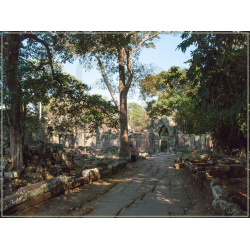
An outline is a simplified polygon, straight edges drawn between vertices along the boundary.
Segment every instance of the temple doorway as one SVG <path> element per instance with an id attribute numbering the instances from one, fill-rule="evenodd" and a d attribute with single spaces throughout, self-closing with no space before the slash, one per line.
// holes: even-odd
<path id="1" fill-rule="evenodd" d="M 163 125 L 160 129 L 159 132 L 159 136 L 169 136 L 169 133 L 167 128 Z"/>
<path id="2" fill-rule="evenodd" d="M 161 143 L 161 152 L 167 151 L 167 140 L 162 140 Z"/>

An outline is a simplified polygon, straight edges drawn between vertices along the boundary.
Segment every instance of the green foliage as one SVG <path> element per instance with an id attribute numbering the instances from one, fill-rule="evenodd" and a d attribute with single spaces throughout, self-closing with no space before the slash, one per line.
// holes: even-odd
<path id="1" fill-rule="evenodd" d="M 146 111 L 143 107 L 136 103 L 129 103 L 128 106 L 128 122 L 129 124 L 132 129 L 136 129 L 139 127 L 142 132 L 147 126 L 148 126 L 150 121 Z"/>
<path id="2" fill-rule="evenodd" d="M 186 70 L 180 70 L 180 67 L 172 66 L 169 71 L 164 71 L 159 74 L 154 76 L 150 76 L 151 79 L 155 79 L 151 83 L 147 80 L 141 82 L 141 90 L 142 96 L 146 94 L 149 96 L 158 95 L 158 100 L 151 100 L 147 102 L 147 111 L 149 116 L 152 117 L 155 115 L 166 115 L 168 116 L 173 115 L 177 117 L 177 123 L 180 129 L 184 129 L 185 132 L 191 131 L 193 124 L 192 119 L 194 119 L 193 110 L 197 103 L 197 100 L 192 98 L 197 91 L 197 87 L 193 86 L 187 78 L 186 75 Z"/>
<path id="3" fill-rule="evenodd" d="M 120 91 L 118 84 L 119 80 L 119 63 L 118 56 L 122 48 L 126 49 L 126 53 L 131 52 L 144 39 L 145 39 L 148 32 L 117 32 L 113 34 L 109 32 L 87 32 L 83 33 L 73 34 L 68 37 L 70 44 L 75 55 L 77 55 L 81 63 L 86 70 L 92 69 L 96 64 L 98 69 L 102 74 L 101 69 L 104 69 L 108 81 L 114 93 L 119 93 Z M 154 66 L 143 64 L 139 62 L 139 57 L 140 53 L 143 48 L 154 48 L 155 46 L 151 39 L 141 44 L 139 49 L 131 54 L 131 62 L 133 73 L 132 82 L 129 87 L 130 94 L 134 94 L 135 87 L 141 79 L 143 79 L 148 74 L 154 72 Z M 107 88 L 105 80 L 102 78 L 98 83 L 103 90 Z M 128 67 L 124 67 L 124 74 L 127 84 L 128 80 L 129 72 Z M 101 60 L 102 66 L 98 65 L 97 56 Z M 159 32 L 151 32 L 151 37 Z"/>
<path id="4" fill-rule="evenodd" d="M 105 123 L 111 127 L 117 127 L 118 119 L 118 113 L 117 108 L 97 95 L 92 96 L 87 94 L 88 87 L 74 77 L 62 71 L 61 63 L 67 61 L 71 62 L 73 60 L 74 52 L 69 42 L 72 37 L 57 33 L 41 34 L 31 33 L 33 34 L 19 34 L 15 35 L 20 44 L 18 49 L 19 53 L 16 63 L 17 81 L 12 84 L 17 84 L 20 91 L 20 102 L 15 107 L 13 104 L 13 88 L 8 82 L 11 76 L 11 72 L 8 68 L 9 63 L 7 55 L 8 48 L 13 44 L 9 34 L 4 34 L 4 86 L 4 102 L 6 109 L 5 115 L 8 122 L 9 127 L 13 126 L 11 118 L 14 109 L 20 110 L 19 127 L 22 132 L 22 136 L 24 136 L 24 127 L 29 127 L 29 131 L 34 131 L 38 129 L 41 122 L 38 118 L 38 111 L 36 107 L 40 103 L 48 108 L 47 113 L 49 116 L 50 124 L 54 127 L 56 131 L 63 131 L 72 134 L 76 128 L 83 128 L 83 124 L 88 125 L 88 130 L 91 134 L 101 123 Z M 85 43 L 85 50 L 91 47 L 92 43 L 89 44 Z M 47 122 L 42 120 L 43 123 Z"/>
<path id="5" fill-rule="evenodd" d="M 191 66 L 187 72 L 188 79 L 199 86 L 196 98 L 198 101 L 198 107 L 202 122 L 206 122 L 208 128 L 212 133 L 219 146 L 233 148 L 246 147 L 247 138 L 246 133 L 247 111 L 247 59 L 247 38 L 246 34 L 241 34 L 236 32 L 233 34 L 216 34 L 216 32 L 211 34 L 199 34 L 195 32 L 182 34 L 183 42 L 177 46 L 185 53 L 186 48 L 192 44 L 197 47 L 192 53 L 192 58 L 189 62 Z"/>
<path id="6" fill-rule="evenodd" d="M 166 127 L 163 127 L 161 132 L 160 135 L 161 136 L 168 136 L 169 135 L 165 128 Z"/>

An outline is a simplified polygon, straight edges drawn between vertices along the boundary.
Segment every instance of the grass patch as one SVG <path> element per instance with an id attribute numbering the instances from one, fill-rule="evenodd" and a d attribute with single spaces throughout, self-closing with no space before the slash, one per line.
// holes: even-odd
<path id="1" fill-rule="evenodd" d="M 183 155 L 184 158 L 188 158 L 188 159 L 193 156 L 195 156 L 199 157 L 200 155 L 201 154 L 197 152 L 199 151 L 195 151 L 189 152 L 191 151 L 185 151 L 187 152 L 183 152 L 182 151 Z"/>

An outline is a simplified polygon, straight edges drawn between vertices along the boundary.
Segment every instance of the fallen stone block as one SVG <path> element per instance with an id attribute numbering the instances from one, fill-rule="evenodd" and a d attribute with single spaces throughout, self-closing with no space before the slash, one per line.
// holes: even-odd
<path id="1" fill-rule="evenodd" d="M 214 186 L 218 185 L 222 186 L 222 184 L 220 180 L 219 179 L 215 179 L 213 178 L 210 183 L 210 187 L 212 188 Z"/>
<path id="2" fill-rule="evenodd" d="M 212 193 L 214 198 L 216 199 L 220 199 L 230 202 L 232 201 L 232 199 L 223 187 L 219 185 L 214 185 L 216 186 L 212 186 Z"/>
<path id="3" fill-rule="evenodd" d="M 239 215 L 243 213 L 244 215 L 244 211 L 237 205 L 231 202 L 227 201 L 217 198 L 212 203 L 213 208 L 216 213 L 220 215 Z"/>
<path id="4" fill-rule="evenodd" d="M 37 204 L 34 200 L 36 198 L 45 195 L 45 193 L 50 193 L 48 197 L 52 197 L 57 195 L 63 192 L 69 188 L 69 184 L 67 176 L 58 176 L 58 177 L 43 181 L 27 186 L 19 188 L 17 192 L 15 194 L 8 196 L 3 199 L 3 211 L 9 210 L 9 209 L 22 203 L 25 202 L 28 204 L 30 202 Z M 10 210 L 14 212 L 21 209 L 26 209 L 21 207 Z M 39 199 L 37 199 L 37 202 L 39 202 Z M 28 203 L 25 201 L 29 201 Z"/>
<path id="5" fill-rule="evenodd" d="M 12 207 L 21 203 L 24 201 L 23 196 L 24 195 L 14 194 L 13 195 L 7 196 L 7 197 L 3 199 L 3 211 L 5 211 Z"/>
<path id="6" fill-rule="evenodd" d="M 90 181 L 92 182 L 101 178 L 99 177 L 101 176 L 99 170 L 100 169 L 94 168 L 89 170 L 91 171 L 89 172 L 90 176 Z"/>
<path id="7" fill-rule="evenodd" d="M 82 176 L 84 179 L 84 183 L 88 184 L 90 181 L 90 170 L 88 169 L 82 171 Z"/>
<path id="8" fill-rule="evenodd" d="M 184 163 L 186 167 L 188 167 L 191 172 L 193 173 L 197 172 L 197 167 L 190 162 L 187 161 Z"/>
<path id="9" fill-rule="evenodd" d="M 45 181 L 42 181 L 38 183 L 20 188 L 17 192 L 17 194 L 24 195 L 24 197 L 31 198 L 39 195 L 43 193 L 48 192 L 54 189 L 59 186 L 67 183 L 68 181 L 68 180 L 67 176 L 62 175 Z"/>
<path id="10" fill-rule="evenodd" d="M 4 172 L 4 177 L 13 179 L 18 178 L 20 178 L 20 173 L 16 172 L 18 171 L 13 171 L 11 172 Z"/>

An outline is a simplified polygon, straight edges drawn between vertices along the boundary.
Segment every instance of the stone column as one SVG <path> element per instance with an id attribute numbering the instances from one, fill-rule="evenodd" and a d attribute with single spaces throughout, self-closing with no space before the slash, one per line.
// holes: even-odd
<path id="1" fill-rule="evenodd" d="M 159 152 L 159 136 L 157 135 L 155 135 L 155 144 L 154 142 L 155 146 L 155 152 Z"/>
<path id="2" fill-rule="evenodd" d="M 79 137 L 78 139 L 79 134 L 77 133 L 74 139 L 75 139 L 74 142 L 74 146 L 75 148 L 79 146 Z"/>
<path id="3" fill-rule="evenodd" d="M 96 149 L 100 149 L 100 132 L 97 132 L 96 135 Z"/>

